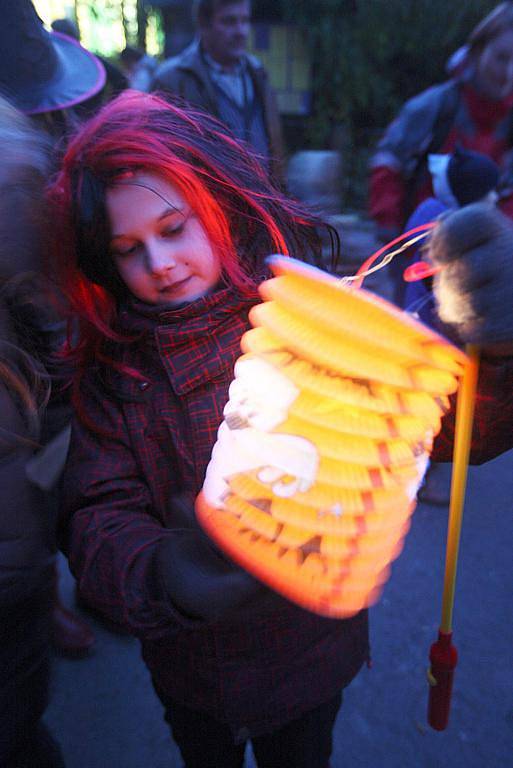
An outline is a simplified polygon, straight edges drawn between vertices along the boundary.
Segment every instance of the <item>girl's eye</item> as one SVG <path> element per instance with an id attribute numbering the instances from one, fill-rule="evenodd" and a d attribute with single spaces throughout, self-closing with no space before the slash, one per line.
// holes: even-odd
<path id="1" fill-rule="evenodd" d="M 112 257 L 125 257 L 132 254 L 136 252 L 138 245 L 134 243 L 132 246 L 114 250 L 112 253 Z"/>
<path id="2" fill-rule="evenodd" d="M 179 234 L 183 231 L 185 225 L 185 221 L 177 226 L 166 228 L 162 231 L 162 237 L 172 237 Z"/>

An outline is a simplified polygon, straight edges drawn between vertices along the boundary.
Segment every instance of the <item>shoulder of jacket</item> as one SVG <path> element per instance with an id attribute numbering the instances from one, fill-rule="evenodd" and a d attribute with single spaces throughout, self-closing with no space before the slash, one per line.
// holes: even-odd
<path id="1" fill-rule="evenodd" d="M 448 100 L 454 99 L 455 101 L 459 96 L 460 87 L 457 81 L 453 80 L 449 80 L 442 83 L 434 85 L 409 99 L 404 106 L 409 111 L 426 113 L 424 112 L 438 111 L 442 104 Z"/>
<path id="2" fill-rule="evenodd" d="M 267 73 L 263 64 L 259 58 L 253 54 L 249 53 L 246 53 L 246 60 L 250 67 L 256 71 L 259 71 L 265 74 Z"/>
<path id="3" fill-rule="evenodd" d="M 176 72 L 196 72 L 201 66 L 201 59 L 198 41 L 194 41 L 183 51 L 177 55 L 167 59 L 158 66 L 154 74 L 156 79 L 161 79 L 162 76 L 166 76 Z"/>

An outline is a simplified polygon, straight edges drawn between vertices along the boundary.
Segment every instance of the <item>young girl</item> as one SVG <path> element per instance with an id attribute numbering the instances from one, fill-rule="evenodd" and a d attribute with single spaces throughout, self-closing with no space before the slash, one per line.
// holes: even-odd
<path id="1" fill-rule="evenodd" d="M 275 251 L 310 259 L 320 247 L 314 219 L 277 191 L 257 162 L 210 117 L 180 109 L 156 97 L 127 92 L 103 109 L 72 140 L 52 190 L 60 273 L 81 326 L 68 351 L 77 364 L 74 391 L 77 413 L 64 485 L 63 540 L 84 599 L 141 638 L 143 655 L 187 767 L 242 766 L 246 740 L 251 739 L 259 767 L 327 768 L 331 749 L 331 732 L 344 689 L 368 657 L 367 612 L 343 622 L 309 614 L 266 589 L 218 553 L 196 524 L 193 505 L 202 484 L 222 414 L 250 308 L 258 301 L 257 285 L 266 274 L 264 256 Z"/>

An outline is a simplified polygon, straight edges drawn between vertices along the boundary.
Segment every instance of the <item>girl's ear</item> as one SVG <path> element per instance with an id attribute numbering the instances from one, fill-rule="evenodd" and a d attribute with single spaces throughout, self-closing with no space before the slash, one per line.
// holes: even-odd
<path id="1" fill-rule="evenodd" d="M 110 226 L 108 218 L 106 205 L 105 184 L 100 180 L 87 167 L 73 173 L 72 182 L 73 208 L 73 224 L 76 240 L 77 259 L 78 267 L 90 281 L 105 288 L 118 297 L 124 287 L 110 255 Z"/>

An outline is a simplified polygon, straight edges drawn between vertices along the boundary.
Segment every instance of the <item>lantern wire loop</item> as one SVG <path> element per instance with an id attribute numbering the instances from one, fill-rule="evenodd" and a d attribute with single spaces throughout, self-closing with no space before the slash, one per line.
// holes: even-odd
<path id="1" fill-rule="evenodd" d="M 426 238 L 431 230 L 437 223 L 433 221 L 413 228 L 402 234 L 383 246 L 375 252 L 366 260 L 363 263 L 355 275 L 347 276 L 340 279 L 341 283 L 347 285 L 354 284 L 354 286 L 360 288 L 362 285 L 364 278 L 388 265 L 396 256 L 405 251 L 418 242 Z M 399 247 L 392 251 L 390 249 L 401 243 Z M 376 264 L 374 263 L 382 256 L 384 257 Z"/>

